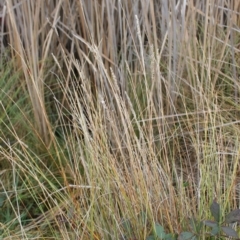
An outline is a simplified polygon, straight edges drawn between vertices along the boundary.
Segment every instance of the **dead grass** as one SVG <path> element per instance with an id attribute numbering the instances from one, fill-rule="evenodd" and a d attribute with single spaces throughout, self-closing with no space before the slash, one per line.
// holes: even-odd
<path id="1" fill-rule="evenodd" d="M 20 1 L 8 0 L 2 8 L 2 36 L 7 34 L 8 48 L 1 45 L 3 66 L 1 70 L 0 157 L 1 165 L 0 220 L 1 224 L 0 231 L 4 239 L 147 239 L 155 222 L 161 223 L 169 232 L 179 233 L 186 228 L 186 219 L 192 215 L 199 219 L 210 218 L 208 206 L 216 196 L 226 210 L 239 207 L 239 84 L 238 80 L 239 44 L 239 1 L 190 1 L 173 6 L 173 1 L 156 2 L 152 1 L 77 1 L 73 0 L 57 1 L 49 0 Z"/>

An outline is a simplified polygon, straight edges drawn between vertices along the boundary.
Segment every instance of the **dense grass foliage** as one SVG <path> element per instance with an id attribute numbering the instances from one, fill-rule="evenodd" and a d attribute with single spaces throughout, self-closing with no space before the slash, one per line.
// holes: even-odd
<path id="1" fill-rule="evenodd" d="M 203 1 L 199 0 L 179 1 L 115 0 L 33 0 L 9 0 L 1 2 L 0 125 L 0 235 L 2 239 L 143 239 L 152 236 L 155 226 L 163 226 L 165 231 L 179 237 L 181 232 L 189 230 L 189 217 L 199 222 L 211 218 L 209 207 L 215 198 L 221 206 L 221 217 L 231 210 L 239 207 L 240 110 L 239 55 L 240 1 L 228 0 Z M 209 239 L 205 227 L 198 239 Z"/>

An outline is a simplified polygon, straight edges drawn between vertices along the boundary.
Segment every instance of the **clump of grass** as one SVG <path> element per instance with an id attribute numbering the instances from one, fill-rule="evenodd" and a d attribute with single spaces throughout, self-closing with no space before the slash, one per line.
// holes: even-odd
<path id="1" fill-rule="evenodd" d="M 225 216 L 225 220 L 222 222 L 221 216 L 221 212 L 220 205 L 214 200 L 210 207 L 211 214 L 214 217 L 214 221 L 210 220 L 198 221 L 193 217 L 188 219 L 188 226 L 191 231 L 184 231 L 178 234 L 167 234 L 164 229 L 160 224 L 156 223 L 153 230 L 153 235 L 148 236 L 146 240 L 153 240 L 162 239 L 171 240 L 178 239 L 182 240 L 197 239 L 201 239 L 209 237 L 209 239 L 225 239 L 230 237 L 235 239 L 239 239 L 238 234 L 231 226 L 226 226 L 225 224 L 239 223 L 240 217 L 240 210 L 238 209 L 233 210 Z M 204 229 L 204 225 L 211 229 L 210 233 Z"/>
<path id="2" fill-rule="evenodd" d="M 6 3 L 5 14 L 9 48 L 6 58 L 11 57 L 13 61 L 4 61 L 1 69 L 0 158 L 1 172 L 0 209 L 1 235 L 5 238 L 29 239 L 33 237 L 59 239 L 143 239 L 161 237 L 164 229 L 166 238 L 188 236 L 183 234 L 187 217 L 197 217 L 199 224 L 210 217 L 207 207 L 214 197 L 221 199 L 223 212 L 238 208 L 239 202 L 239 132 L 239 84 L 237 80 L 238 66 L 236 62 L 239 42 L 235 26 L 239 20 L 238 12 L 239 4 L 228 1 L 215 3 L 198 1 L 188 1 L 187 5 L 174 5 L 174 1 L 157 4 L 152 1 L 84 1 L 26 1 L 17 3 L 11 0 Z M 215 219 L 213 227 L 219 227 L 223 223 Z M 204 227 L 201 238 L 209 239 Z M 218 212 L 211 210 L 214 217 Z"/>

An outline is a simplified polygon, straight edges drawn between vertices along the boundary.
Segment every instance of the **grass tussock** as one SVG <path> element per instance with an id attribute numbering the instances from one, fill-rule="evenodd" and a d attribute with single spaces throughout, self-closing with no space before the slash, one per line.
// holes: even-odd
<path id="1" fill-rule="evenodd" d="M 239 119 L 240 114 L 239 99 L 239 51 L 240 1 L 204 1 L 196 0 L 184 1 L 174 4 L 175 1 L 105 1 L 46 0 L 24 1 L 7 0 L 1 2 L 0 130 L 0 209 L 0 235 L 6 239 L 145 239 L 151 235 L 155 223 L 162 224 L 167 232 L 178 234 L 188 229 L 187 218 L 194 216 L 198 221 L 210 218 L 208 207 L 216 197 L 223 209 L 222 214 L 231 209 L 239 207 L 239 138 L 240 134 Z M 204 233 L 198 239 L 208 239 Z"/>

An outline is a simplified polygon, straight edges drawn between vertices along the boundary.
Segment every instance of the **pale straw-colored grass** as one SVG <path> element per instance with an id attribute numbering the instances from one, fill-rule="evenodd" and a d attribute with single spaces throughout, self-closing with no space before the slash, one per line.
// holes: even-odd
<path id="1" fill-rule="evenodd" d="M 3 9 L 9 45 L 2 60 L 0 87 L 1 93 L 0 132 L 1 189 L 0 194 L 0 231 L 4 239 L 144 239 L 151 234 L 154 223 L 159 222 L 169 232 L 177 234 L 188 229 L 186 220 L 193 216 L 199 220 L 210 218 L 209 206 L 215 196 L 222 205 L 224 212 L 239 206 L 239 93 L 238 68 L 239 58 L 239 2 L 235 1 L 184 1 L 175 6 L 173 1 L 99 1 L 51 0 L 20 1 L 8 0 Z M 204 233 L 199 239 L 206 238 Z"/>

